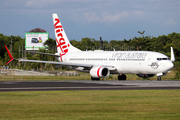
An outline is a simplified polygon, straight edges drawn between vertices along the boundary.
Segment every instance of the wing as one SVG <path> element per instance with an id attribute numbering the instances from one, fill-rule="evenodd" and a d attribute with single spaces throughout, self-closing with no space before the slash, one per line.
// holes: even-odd
<path id="1" fill-rule="evenodd" d="M 46 63 L 58 65 L 67 66 L 71 66 L 84 67 L 91 67 L 94 65 L 84 64 L 71 63 L 59 62 L 51 61 L 47 61 L 33 60 L 20 59 L 17 61 L 22 62 L 31 62 L 42 63 Z"/>
<path id="2" fill-rule="evenodd" d="M 22 62 L 32 62 L 41 63 L 45 63 L 57 65 L 63 66 L 67 66 L 82 67 L 91 68 L 96 65 L 90 64 L 85 64 L 71 63 L 62 62 L 48 61 L 33 60 L 20 59 L 17 61 Z M 97 66 L 102 66 L 108 68 L 110 70 L 115 70 L 117 69 L 113 66 L 109 65 L 99 65 Z"/>

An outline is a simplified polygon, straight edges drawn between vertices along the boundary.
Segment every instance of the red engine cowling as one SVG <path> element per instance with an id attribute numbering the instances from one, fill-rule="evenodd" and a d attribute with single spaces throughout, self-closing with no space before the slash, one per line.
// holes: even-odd
<path id="1" fill-rule="evenodd" d="M 137 76 L 143 78 L 154 77 L 155 74 L 136 74 Z"/>
<path id="2" fill-rule="evenodd" d="M 102 66 L 93 66 L 90 71 L 90 75 L 94 78 L 99 78 L 108 77 L 110 73 L 109 69 Z"/>

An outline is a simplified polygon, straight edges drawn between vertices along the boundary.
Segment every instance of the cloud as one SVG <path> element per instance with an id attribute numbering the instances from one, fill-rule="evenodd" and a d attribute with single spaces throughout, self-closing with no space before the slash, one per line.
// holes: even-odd
<path id="1" fill-rule="evenodd" d="M 50 4 L 54 4 L 58 2 L 57 0 L 27 0 L 25 6 L 28 7 L 36 7 L 36 8 L 48 6 L 46 5 Z"/>
<path id="2" fill-rule="evenodd" d="M 115 22 L 120 20 L 126 17 L 128 17 L 128 12 L 123 12 L 115 14 L 110 14 L 107 12 L 106 12 L 102 14 L 103 21 L 106 22 Z"/>
<path id="3" fill-rule="evenodd" d="M 173 20 L 173 18 L 168 19 L 170 20 L 165 21 L 163 25 L 175 25 L 177 22 Z"/>
<path id="4" fill-rule="evenodd" d="M 175 0 L 171 1 L 167 0 L 132 0 L 134 1 L 126 0 L 2 0 L 1 4 L 0 5 L 0 13 L 4 13 L 7 12 L 11 13 L 24 15 L 28 16 L 30 14 L 35 16 L 40 15 L 47 15 L 55 12 L 60 16 L 64 18 L 68 19 L 74 22 L 86 24 L 93 23 L 116 23 L 120 24 L 125 23 L 129 24 L 133 23 L 133 24 L 142 22 L 152 24 L 162 24 L 166 25 L 170 24 L 172 25 L 177 23 L 179 19 L 176 12 L 180 10 L 179 4 L 180 4 L 179 0 Z"/>
<path id="5" fill-rule="evenodd" d="M 140 17 L 138 16 L 142 16 L 146 13 L 144 11 L 136 10 L 134 11 L 132 11 L 132 15 Z"/>
<path id="6" fill-rule="evenodd" d="M 96 12 L 87 12 L 85 13 L 84 14 L 85 20 L 89 22 L 115 22 L 120 20 L 126 17 L 128 17 L 128 12 L 123 12 L 114 14 L 107 12 L 99 13 L 99 14 Z"/>

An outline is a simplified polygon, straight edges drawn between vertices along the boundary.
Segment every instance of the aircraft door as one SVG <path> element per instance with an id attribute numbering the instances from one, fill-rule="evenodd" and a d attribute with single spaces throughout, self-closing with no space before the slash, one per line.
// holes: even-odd
<path id="1" fill-rule="evenodd" d="M 148 66 L 151 66 L 152 64 L 152 58 L 153 56 L 151 54 L 149 57 L 148 55 L 148 58 L 147 62 Z"/>

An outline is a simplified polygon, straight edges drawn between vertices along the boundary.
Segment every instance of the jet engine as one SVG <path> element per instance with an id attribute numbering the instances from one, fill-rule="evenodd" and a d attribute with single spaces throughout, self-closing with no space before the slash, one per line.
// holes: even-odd
<path id="1" fill-rule="evenodd" d="M 60 57 L 57 57 L 59 54 L 57 53 L 54 54 L 57 55 L 55 58 L 56 60 L 61 61 Z"/>
<path id="2" fill-rule="evenodd" d="M 90 71 L 90 74 L 93 78 L 97 78 L 108 77 L 110 73 L 109 69 L 105 67 L 101 66 L 93 66 Z"/>
<path id="3" fill-rule="evenodd" d="M 154 77 L 155 74 L 136 74 L 137 76 L 143 78 Z"/>

